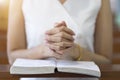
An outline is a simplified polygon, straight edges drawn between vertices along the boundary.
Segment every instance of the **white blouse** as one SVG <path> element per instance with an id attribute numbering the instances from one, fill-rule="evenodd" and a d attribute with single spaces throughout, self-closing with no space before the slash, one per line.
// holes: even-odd
<path id="1" fill-rule="evenodd" d="M 23 0 L 23 3 L 22 8 L 25 21 L 25 26 L 27 42 L 27 48 L 29 49 L 36 46 L 41 44 L 44 43 L 45 33 L 48 30 L 53 28 L 55 23 L 57 22 L 64 21 L 66 22 L 68 27 L 74 31 L 76 35 L 74 36 L 75 40 L 75 43 L 79 44 L 80 46 L 85 48 L 93 52 L 94 52 L 94 39 L 95 25 L 97 16 L 99 11 L 101 7 L 101 0 L 65 0 L 67 1 L 63 4 L 61 4 L 59 0 Z M 25 80 L 27 80 L 26 78 Z M 30 80 L 29 78 L 28 80 Z"/>

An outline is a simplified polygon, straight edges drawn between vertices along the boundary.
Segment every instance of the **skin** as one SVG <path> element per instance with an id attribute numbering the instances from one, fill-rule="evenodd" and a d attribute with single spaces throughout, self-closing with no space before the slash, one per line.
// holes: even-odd
<path id="1" fill-rule="evenodd" d="M 37 59 L 42 59 L 49 58 L 53 57 L 59 59 L 71 59 L 76 60 L 80 54 L 81 56 L 82 54 L 81 60 L 88 61 L 93 61 L 97 63 L 98 64 L 104 64 L 111 63 L 112 51 L 112 29 L 112 20 L 110 7 L 109 0 L 102 0 L 102 7 L 99 13 L 96 21 L 96 25 L 94 38 L 95 40 L 94 45 L 95 53 L 93 53 L 83 48 L 79 45 L 81 47 L 78 47 L 78 44 L 74 43 L 74 38 L 72 37 L 76 34 L 71 30 L 69 29 L 64 21 L 58 22 L 56 22 L 54 28 L 47 31 L 46 32 L 46 42 L 45 44 L 41 44 L 37 46 L 30 49 L 26 49 L 27 47 L 25 30 L 24 19 L 21 8 L 22 2 L 22 0 L 10 0 L 12 1 L 10 6 L 9 17 L 8 30 L 7 51 L 10 65 L 11 64 L 15 61 L 16 58 L 20 58 Z M 61 0 L 62 5 L 65 1 L 66 0 Z M 14 16 L 16 17 L 13 17 Z"/>
<path id="2" fill-rule="evenodd" d="M 64 4 L 64 2 L 67 0 L 60 0 L 61 3 Z"/>

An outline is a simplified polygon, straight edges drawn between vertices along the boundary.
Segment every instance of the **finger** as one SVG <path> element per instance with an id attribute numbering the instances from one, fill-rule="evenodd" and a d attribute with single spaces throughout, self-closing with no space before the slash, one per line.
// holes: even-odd
<path id="1" fill-rule="evenodd" d="M 65 22 L 63 21 L 59 23 L 57 21 L 55 24 L 55 28 L 47 31 L 46 34 L 52 35 L 53 34 L 54 34 L 63 30 L 63 26 L 66 27 L 67 26 Z M 62 28 L 57 28 L 60 27 Z"/>
<path id="2" fill-rule="evenodd" d="M 52 54 L 52 58 L 53 57 L 57 59 L 59 59 L 63 56 L 59 53 L 53 52 Z"/>
<path id="3" fill-rule="evenodd" d="M 58 37 L 54 37 L 52 38 L 51 36 L 51 39 L 47 38 L 46 39 L 46 43 L 51 43 L 49 44 L 53 43 L 66 42 L 72 42 L 74 41 L 70 41 L 70 40 Z"/>
<path id="4" fill-rule="evenodd" d="M 56 51 L 61 51 L 69 48 L 73 46 L 73 43 L 63 42 L 59 43 L 57 43 L 47 44 L 50 49 Z"/>
<path id="5" fill-rule="evenodd" d="M 59 32 L 58 28 L 54 28 L 52 29 L 51 29 L 45 32 L 45 34 L 50 35 L 51 35 L 55 34 Z"/>
<path id="6" fill-rule="evenodd" d="M 60 37 L 48 36 L 46 36 L 45 40 L 46 38 L 46 42 L 51 43 L 64 41 L 66 39 L 64 39 Z"/>
<path id="7" fill-rule="evenodd" d="M 74 40 L 73 36 L 69 34 L 64 32 L 59 32 L 61 33 L 58 33 L 52 36 L 55 37 L 62 37 L 58 39 L 60 39 L 63 38 L 69 40 L 70 41 L 74 41 Z"/>
<path id="8" fill-rule="evenodd" d="M 57 53 L 62 55 L 65 54 L 65 53 L 68 48 L 64 49 L 56 51 Z"/>
<path id="9" fill-rule="evenodd" d="M 63 26 L 63 24 L 57 22 L 57 24 L 56 22 L 54 26 L 57 27 Z"/>
<path id="10" fill-rule="evenodd" d="M 62 55 L 66 53 L 66 51 L 70 49 L 72 46 L 61 50 L 56 51 L 57 53 Z"/>
<path id="11" fill-rule="evenodd" d="M 49 48 L 48 44 L 44 44 L 47 46 L 46 51 L 48 52 L 43 54 L 49 58 L 53 57 L 59 59 L 63 56 L 62 55 L 58 53 L 54 50 Z"/>
<path id="12" fill-rule="evenodd" d="M 64 26 L 62 26 L 60 27 L 51 29 L 51 30 L 46 31 L 47 36 L 48 35 L 51 35 L 64 31 L 68 33 L 68 34 L 75 35 L 75 33 L 70 29 Z"/>
<path id="13" fill-rule="evenodd" d="M 67 25 L 65 21 L 60 22 L 65 26 L 67 27 Z"/>
<path id="14" fill-rule="evenodd" d="M 65 21 L 61 21 L 63 22 L 57 23 L 59 22 L 55 23 L 55 27 L 58 27 L 63 26 L 67 27 L 67 23 L 66 25 Z"/>
<path id="15" fill-rule="evenodd" d="M 67 23 L 66 25 L 65 21 L 63 21 L 59 23 L 55 23 L 55 27 L 58 28 L 56 27 L 60 27 L 64 26 L 65 28 L 66 29 L 61 29 L 72 35 L 76 35 L 75 34 L 71 29 L 67 28 Z"/>
<path id="16" fill-rule="evenodd" d="M 69 47 L 73 46 L 73 43 L 69 42 L 60 42 L 58 43 L 51 43 L 51 45 L 53 45 L 63 47 L 60 49 L 65 49 Z"/>
<path id="17" fill-rule="evenodd" d="M 47 44 L 48 47 L 52 50 L 58 51 L 63 49 L 62 48 L 62 47 L 49 44 Z"/>
<path id="18" fill-rule="evenodd" d="M 60 27 L 54 28 L 45 32 L 47 33 L 45 34 L 49 35 L 53 35 L 62 31 L 64 31 L 64 27 L 66 26 L 62 26 Z"/>
<path id="19" fill-rule="evenodd" d="M 66 27 L 64 27 L 63 31 L 67 32 L 68 34 L 75 35 L 75 33 L 70 29 Z"/>
<path id="20" fill-rule="evenodd" d="M 64 50 L 55 51 L 58 52 L 56 53 L 63 55 L 61 54 L 65 54 L 65 51 Z M 65 50 L 66 50 L 66 49 L 65 48 Z"/>
<path id="21" fill-rule="evenodd" d="M 57 53 L 53 50 L 52 51 L 46 43 L 45 46 L 45 50 L 43 54 L 46 58 L 49 58 L 53 57 L 60 58 L 61 56 L 61 55 Z"/>
<path id="22" fill-rule="evenodd" d="M 51 36 L 53 35 L 46 35 L 45 40 L 48 42 L 74 42 L 74 38 L 73 37 L 68 35 L 62 36 L 61 35 L 60 33 L 58 34 Z M 67 37 L 66 38 L 66 36 L 67 36 Z"/>

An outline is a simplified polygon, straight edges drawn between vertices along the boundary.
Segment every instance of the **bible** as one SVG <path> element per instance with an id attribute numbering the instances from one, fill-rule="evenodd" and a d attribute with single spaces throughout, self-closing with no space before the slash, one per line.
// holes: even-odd
<path id="1" fill-rule="evenodd" d="M 69 73 L 82 74 L 93 76 L 98 77 L 102 76 L 101 75 L 101 73 L 99 68 L 94 62 L 90 61 L 75 61 L 59 60 L 40 60 L 24 59 L 16 59 L 12 66 L 10 68 L 10 73 L 13 74 L 47 74 L 54 73 L 56 68 L 58 72 L 65 72 Z"/>

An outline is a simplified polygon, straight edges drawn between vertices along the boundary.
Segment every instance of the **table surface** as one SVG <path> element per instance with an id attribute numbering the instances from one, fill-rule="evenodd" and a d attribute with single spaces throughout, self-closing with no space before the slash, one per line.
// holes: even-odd
<path id="1" fill-rule="evenodd" d="M 5 80 L 19 80 L 20 77 L 57 77 L 64 78 L 62 77 L 69 78 L 67 77 L 77 78 L 75 77 L 79 78 L 77 77 L 81 78 L 85 78 L 85 80 L 88 80 L 88 78 L 92 78 L 92 80 L 95 79 L 96 80 L 96 77 L 93 77 L 85 75 L 78 74 L 66 73 L 56 72 L 53 74 L 45 74 L 39 75 L 41 74 L 37 75 L 11 75 L 9 72 L 10 65 L 0 65 L 0 79 Z M 99 65 L 99 66 L 101 70 L 102 75 L 99 79 L 98 77 L 97 80 L 120 80 L 120 64 L 115 64 L 117 65 L 113 64 L 115 65 Z"/>

